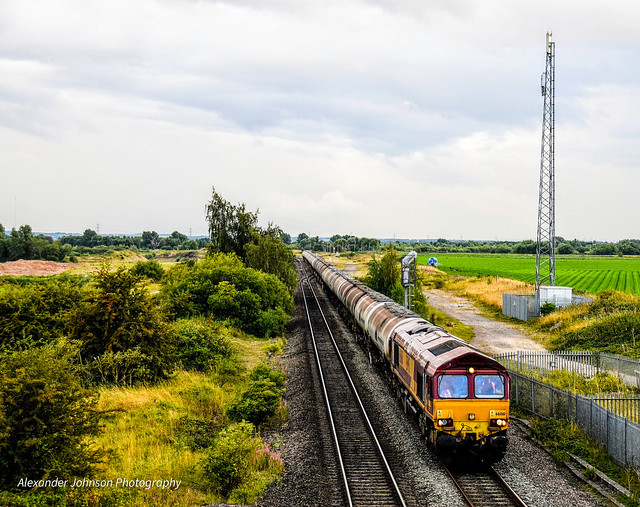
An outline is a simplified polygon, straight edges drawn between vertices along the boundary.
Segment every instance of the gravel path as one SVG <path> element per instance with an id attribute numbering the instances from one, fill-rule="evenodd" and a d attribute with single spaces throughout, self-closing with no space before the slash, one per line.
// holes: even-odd
<path id="1" fill-rule="evenodd" d="M 514 326 L 506 323 L 492 320 L 481 315 L 480 311 L 466 298 L 456 296 L 441 290 L 435 289 L 423 292 L 428 299 L 428 304 L 452 317 L 473 328 L 476 336 L 470 344 L 490 354 L 521 350 L 544 351 L 544 347 L 523 333 Z"/>

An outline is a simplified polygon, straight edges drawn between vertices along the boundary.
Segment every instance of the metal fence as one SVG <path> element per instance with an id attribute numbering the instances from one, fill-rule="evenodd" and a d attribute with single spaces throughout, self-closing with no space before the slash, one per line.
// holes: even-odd
<path id="1" fill-rule="evenodd" d="M 540 303 L 535 294 L 512 294 L 502 293 L 502 313 L 506 316 L 513 317 L 521 320 L 526 321 L 532 318 L 540 317 Z M 571 305 L 585 304 L 593 301 L 593 298 L 579 295 L 572 295 Z"/>
<path id="2" fill-rule="evenodd" d="M 523 408 L 543 418 L 560 418 L 573 421 L 583 430 L 597 441 L 603 444 L 614 461 L 623 467 L 638 467 L 640 463 L 640 426 L 637 422 L 638 414 L 638 399 L 632 409 L 625 406 L 624 410 L 631 410 L 636 420 L 618 415 L 601 404 L 610 404 L 611 408 L 621 407 L 622 403 L 619 397 L 616 402 L 602 397 L 589 397 L 576 394 L 556 388 L 550 384 L 544 383 L 516 371 L 510 371 L 511 383 L 511 400 Z"/>
<path id="3" fill-rule="evenodd" d="M 634 359 L 618 355 L 595 351 L 560 351 L 556 352 L 538 351 L 518 351 L 516 352 L 504 353 L 494 356 L 508 369 L 527 374 L 537 374 L 544 375 L 556 370 L 563 370 L 573 372 L 585 377 L 593 377 L 596 373 L 608 372 L 618 376 L 628 385 L 640 387 L 640 359 Z"/>
<path id="4" fill-rule="evenodd" d="M 502 313 L 507 316 L 516 318 L 520 320 L 526 321 L 531 318 L 540 316 L 539 309 L 539 304 L 534 294 L 512 294 L 502 293 Z"/>

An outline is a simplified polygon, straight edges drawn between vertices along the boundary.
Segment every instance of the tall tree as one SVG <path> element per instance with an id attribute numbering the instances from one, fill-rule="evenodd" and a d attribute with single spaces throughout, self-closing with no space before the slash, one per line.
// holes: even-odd
<path id="1" fill-rule="evenodd" d="M 375 290 L 393 298 L 397 292 L 402 290 L 400 283 L 400 265 L 398 261 L 398 254 L 391 244 L 379 261 L 375 255 L 369 265 L 368 273 L 365 279 L 366 284 Z"/>
<path id="2" fill-rule="evenodd" d="M 242 259 L 246 259 L 245 246 L 252 241 L 252 232 L 256 229 L 258 211 L 254 212 L 248 211 L 244 203 L 236 206 L 227 201 L 213 188 L 211 201 L 205 206 L 206 216 L 209 226 L 209 233 L 211 241 L 209 248 L 211 253 L 234 253 Z"/>
<path id="3" fill-rule="evenodd" d="M 283 233 L 279 227 L 269 224 L 268 228 L 254 233 L 254 242 L 246 245 L 246 260 L 247 266 L 277 276 L 292 292 L 296 284 L 297 278 L 294 267 L 293 253 L 289 247 L 282 241 Z"/>

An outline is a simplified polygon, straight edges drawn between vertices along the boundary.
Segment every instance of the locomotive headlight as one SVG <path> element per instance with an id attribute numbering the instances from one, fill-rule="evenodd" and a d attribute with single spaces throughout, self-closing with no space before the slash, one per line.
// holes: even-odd
<path id="1" fill-rule="evenodd" d="M 468 415 L 468 419 L 472 421 L 475 420 L 475 413 L 469 413 Z"/>
<path id="2" fill-rule="evenodd" d="M 472 374 L 476 371 L 475 370 L 473 367 L 469 367 L 468 369 L 468 373 L 471 374 Z"/>

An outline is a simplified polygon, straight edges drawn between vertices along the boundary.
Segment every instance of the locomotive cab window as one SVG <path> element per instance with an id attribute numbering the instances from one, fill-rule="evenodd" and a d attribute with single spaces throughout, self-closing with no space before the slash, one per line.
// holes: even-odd
<path id="1" fill-rule="evenodd" d="M 474 379 L 474 392 L 476 398 L 503 398 L 505 395 L 505 381 L 503 375 L 491 374 L 477 374 Z"/>
<path id="2" fill-rule="evenodd" d="M 468 398 L 468 387 L 467 376 L 462 374 L 443 374 L 438 379 L 438 396 L 441 398 Z"/>

